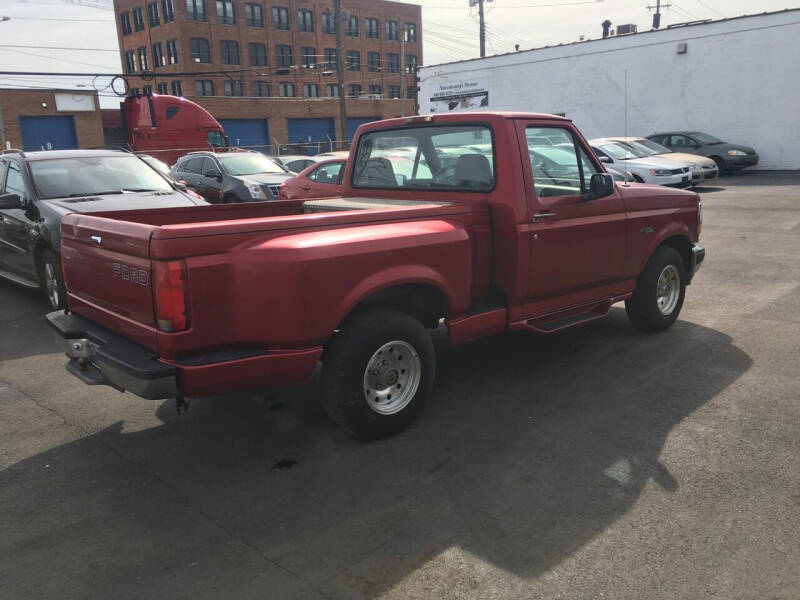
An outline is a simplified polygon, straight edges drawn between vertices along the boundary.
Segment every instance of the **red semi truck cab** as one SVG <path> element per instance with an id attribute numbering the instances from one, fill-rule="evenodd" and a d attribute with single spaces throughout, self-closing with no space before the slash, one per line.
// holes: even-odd
<path id="1" fill-rule="evenodd" d="M 229 145 L 221 124 L 204 108 L 186 98 L 174 96 L 154 94 L 147 96 L 134 96 L 126 98 L 121 107 L 128 145 L 134 152 L 150 154 L 170 165 L 174 164 L 178 158 L 192 151 L 224 148 Z"/>
<path id="2" fill-rule="evenodd" d="M 431 393 L 437 359 L 428 330 L 444 326 L 454 344 L 510 330 L 549 334 L 605 316 L 613 304 L 623 301 L 633 326 L 647 332 L 666 330 L 679 316 L 686 289 L 706 255 L 698 241 L 701 228 L 701 201 L 693 192 L 643 184 L 616 184 L 570 120 L 550 115 L 523 113 L 469 113 L 394 119 L 360 126 L 343 177 L 344 198 L 68 215 L 62 223 L 62 249 L 69 308 L 47 316 L 70 359 L 66 368 L 87 383 L 110 385 L 152 399 L 221 394 L 304 380 L 322 362 L 323 403 L 331 418 L 355 435 L 370 439 L 395 433 L 410 423 Z"/>

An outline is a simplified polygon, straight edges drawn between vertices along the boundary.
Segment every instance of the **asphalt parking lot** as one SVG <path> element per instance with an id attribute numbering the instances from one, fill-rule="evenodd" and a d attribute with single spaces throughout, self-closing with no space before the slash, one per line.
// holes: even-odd
<path id="1" fill-rule="evenodd" d="M 188 413 L 178 416 L 172 402 L 152 402 L 104 388 L 88 388 L 65 372 L 43 319 L 47 304 L 40 294 L 0 281 L 0 595 L 4 598 L 334 598 L 797 599 L 800 589 L 800 173 L 753 173 L 724 178 L 703 190 L 707 261 L 689 289 L 680 321 L 666 333 L 646 336 L 634 330 L 619 307 L 607 319 L 554 336 L 503 335 L 456 348 L 440 347 L 435 399 L 415 426 L 395 438 L 365 445 L 348 437 L 330 424 L 318 401 L 318 382 L 244 396 L 194 400 Z"/>

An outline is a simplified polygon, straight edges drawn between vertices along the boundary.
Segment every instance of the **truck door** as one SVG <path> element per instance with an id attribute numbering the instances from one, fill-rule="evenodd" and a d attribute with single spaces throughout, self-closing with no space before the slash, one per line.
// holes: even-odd
<path id="1" fill-rule="evenodd" d="M 589 200 L 583 199 L 582 192 L 587 190 L 592 174 L 603 171 L 583 140 L 567 126 L 547 121 L 519 120 L 517 124 L 517 134 L 523 153 L 523 168 L 529 213 L 530 255 L 528 281 L 528 301 L 525 311 L 528 315 L 537 315 L 611 296 L 608 286 L 620 281 L 625 256 L 626 234 L 624 202 L 616 189 L 611 196 Z"/>
<path id="2" fill-rule="evenodd" d="M 2 268 L 8 271 L 32 280 L 36 280 L 32 241 L 35 229 L 38 225 L 31 219 L 36 210 L 32 207 L 28 209 L 19 208 L 9 209 L 0 209 L 0 237 Z M 5 180 L 0 179 L 0 192 L 4 194 L 17 194 L 24 202 L 29 203 L 31 197 L 27 190 L 24 177 L 21 171 L 19 163 L 9 159 L 6 163 L 7 169 L 0 169 L 0 174 L 5 170 Z"/>

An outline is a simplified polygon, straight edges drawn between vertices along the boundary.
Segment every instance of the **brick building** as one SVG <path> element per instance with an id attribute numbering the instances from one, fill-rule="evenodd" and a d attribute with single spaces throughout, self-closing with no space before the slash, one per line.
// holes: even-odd
<path id="1" fill-rule="evenodd" d="M 211 112 L 221 123 L 235 145 L 261 147 L 276 144 L 323 141 L 340 137 L 336 65 L 336 39 L 333 1 L 256 0 L 114 0 L 123 69 L 127 72 L 130 91 L 178 94 L 194 100 Z M 383 0 L 342 0 L 342 35 L 348 138 L 360 123 L 414 113 L 416 109 L 416 65 L 422 63 L 421 6 Z"/>
<path id="2" fill-rule="evenodd" d="M 27 150 L 84 148 L 104 145 L 103 129 L 97 93 L 71 90 L 17 89 L 0 89 L 0 146 L 18 148 Z"/>

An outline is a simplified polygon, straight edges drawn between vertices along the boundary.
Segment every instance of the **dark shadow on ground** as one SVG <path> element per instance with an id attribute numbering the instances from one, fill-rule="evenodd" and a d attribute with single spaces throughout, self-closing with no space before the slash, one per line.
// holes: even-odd
<path id="1" fill-rule="evenodd" d="M 26 288 L 7 280 L 0 278 L 0 323 L 2 327 L 0 334 L 0 361 L 14 359 L 39 354 L 56 352 L 57 350 L 51 330 L 45 326 L 45 315 L 51 310 L 45 294 L 39 289 Z M 26 341 L 21 344 L 21 338 Z"/>
<path id="2" fill-rule="evenodd" d="M 319 406 L 317 382 L 273 392 L 282 404 L 270 403 L 264 394 L 193 401 L 189 414 L 178 417 L 170 401 L 156 407 L 162 426 L 124 434 L 121 423 L 21 462 L 0 472 L 0 508 L 4 533 L 0 546 L 0 577 L 7 597 L 242 598 L 376 597 L 453 545 L 519 576 L 534 577 L 551 569 L 627 513 L 651 479 L 668 494 L 683 485 L 658 458 L 670 430 L 750 369 L 751 359 L 720 332 L 681 320 L 664 334 L 643 335 L 630 328 L 623 311 L 614 309 L 608 319 L 554 336 L 502 335 L 457 348 L 439 348 L 439 375 L 433 400 L 415 427 L 391 439 L 364 445 L 331 426 Z M 281 460 L 297 462 L 292 468 L 272 469 Z"/>
<path id="3" fill-rule="evenodd" d="M 800 171 L 796 170 L 752 170 L 746 169 L 737 172 L 721 175 L 720 180 L 720 184 L 740 186 L 777 186 L 796 185 L 800 175 Z"/>
<path id="4" fill-rule="evenodd" d="M 712 193 L 717 192 L 724 191 L 728 188 L 721 187 L 701 186 L 697 186 L 691 189 L 691 191 L 694 191 L 700 194 L 707 193 Z"/>

